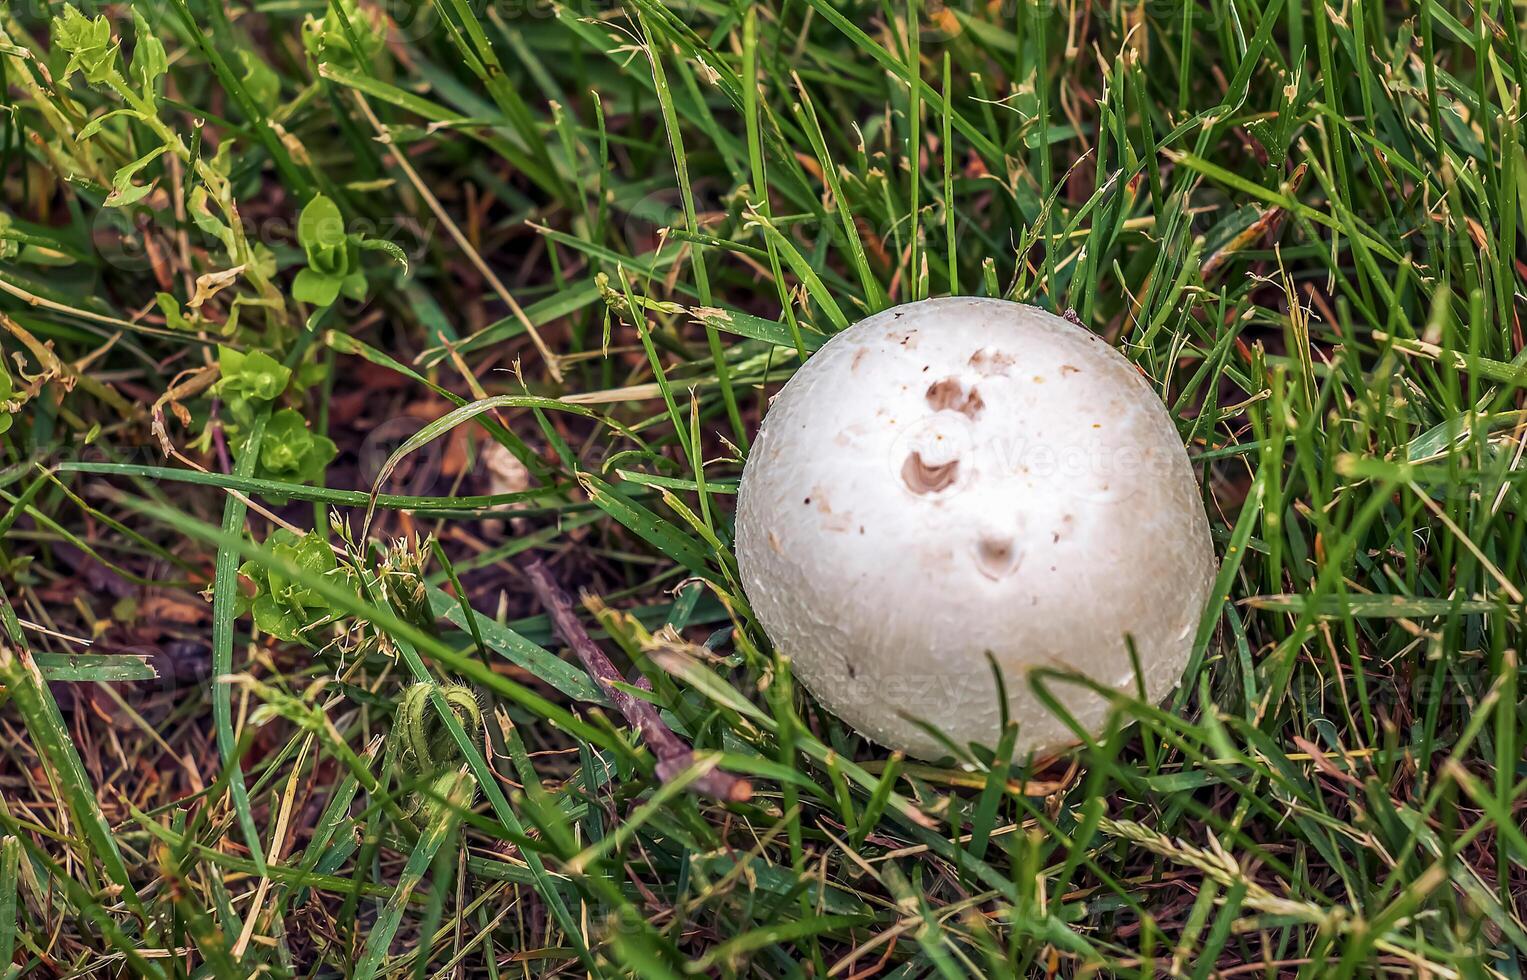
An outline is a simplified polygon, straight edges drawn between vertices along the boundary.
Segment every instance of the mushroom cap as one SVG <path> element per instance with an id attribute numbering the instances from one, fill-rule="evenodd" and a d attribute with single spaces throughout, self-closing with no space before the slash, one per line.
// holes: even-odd
<path id="1" fill-rule="evenodd" d="M 906 304 L 875 314 L 836 335 L 803 365 L 776 396 L 745 464 L 737 501 L 736 554 L 750 606 L 777 649 L 821 703 L 874 742 L 928 759 L 949 753 L 908 715 L 942 730 L 956 745 L 997 742 L 1002 708 L 991 662 L 1002 672 L 1010 717 L 1019 724 L 1017 755 L 1046 755 L 1076 742 L 1076 735 L 1037 698 L 1026 675 L 1035 667 L 1078 672 L 1102 685 L 1158 702 L 1180 681 L 1214 576 L 1215 559 L 1198 485 L 1174 423 L 1152 386 L 1122 355 L 1087 330 L 1033 307 L 993 299 L 945 298 Z M 1109 713 L 1108 700 L 1070 680 L 1051 678 L 1044 685 L 1089 732 L 1101 732 Z M 1137 680 L 1130 641 L 1144 675 Z"/>

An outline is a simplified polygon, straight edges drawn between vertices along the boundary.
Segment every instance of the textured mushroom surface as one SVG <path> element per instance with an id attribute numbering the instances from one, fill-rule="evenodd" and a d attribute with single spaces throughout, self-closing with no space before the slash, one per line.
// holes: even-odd
<path id="1" fill-rule="evenodd" d="M 835 336 L 800 369 L 775 398 L 746 463 L 737 502 L 736 551 L 747 596 L 764 629 L 812 693 L 839 717 L 877 743 L 929 759 L 948 752 L 907 715 L 939 728 L 956 744 L 996 742 L 1002 709 L 987 653 L 1003 673 L 1011 717 L 1020 724 L 1018 754 L 1055 752 L 1077 739 L 1036 697 L 1027 674 L 1036 666 L 1078 672 L 1100 684 L 1160 701 L 1180 680 L 1212 581 L 1214 557 L 1199 490 L 1177 429 L 1152 386 L 1126 359 L 1090 332 L 1039 309 L 997 300 L 952 297 L 909 304 L 877 313 Z M 1105 699 L 1072 682 L 1052 679 L 1045 684 L 1088 731 L 1100 731 L 1109 712 Z M 1144 675 L 1137 680 L 1128 647 L 1131 639 Z"/>

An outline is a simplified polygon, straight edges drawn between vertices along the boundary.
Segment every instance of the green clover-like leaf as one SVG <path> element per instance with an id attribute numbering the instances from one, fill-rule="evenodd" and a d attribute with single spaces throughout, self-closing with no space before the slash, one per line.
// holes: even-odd
<path id="1" fill-rule="evenodd" d="M 268 402 L 278 397 L 285 389 L 290 381 L 291 371 L 268 354 L 258 350 L 243 352 L 219 346 L 219 363 L 222 379 L 219 385 L 219 395 L 240 395 Z"/>
<path id="2" fill-rule="evenodd" d="M 252 611 L 256 625 L 263 631 L 279 639 L 290 642 L 299 640 L 303 623 L 295 612 L 289 607 L 283 605 L 274 597 L 268 594 L 263 594 L 256 597 L 252 606 Z"/>
<path id="3" fill-rule="evenodd" d="M 316 479 L 337 454 L 337 447 L 333 441 L 310 430 L 303 415 L 295 409 L 286 408 L 276 412 L 270 419 L 260 449 L 259 465 L 260 474 L 266 478 L 295 483 L 306 483 Z"/>
<path id="4" fill-rule="evenodd" d="M 300 535 L 283 528 L 272 533 L 265 543 L 273 556 L 303 573 L 300 577 L 253 561 L 245 562 L 240 568 L 240 575 L 254 585 L 255 595 L 241 604 L 241 612 L 252 612 L 256 625 L 263 631 L 285 641 L 298 641 L 309 628 L 324 621 L 331 611 L 328 606 L 310 584 L 312 577 L 335 577 L 340 571 L 339 563 L 324 538 L 315 532 Z"/>

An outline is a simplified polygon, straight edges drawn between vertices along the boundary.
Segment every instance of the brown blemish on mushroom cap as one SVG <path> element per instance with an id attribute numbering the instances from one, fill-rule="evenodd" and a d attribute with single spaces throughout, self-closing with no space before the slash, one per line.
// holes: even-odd
<path id="1" fill-rule="evenodd" d="M 959 460 L 955 459 L 938 465 L 930 465 L 924 461 L 920 453 L 914 450 L 906 459 L 901 470 L 901 478 L 908 489 L 917 494 L 926 494 L 939 492 L 954 484 L 958 476 Z"/>
<path id="2" fill-rule="evenodd" d="M 951 410 L 965 415 L 972 420 L 977 419 L 986 406 L 977 388 L 971 387 L 968 392 L 959 379 L 954 377 L 947 377 L 934 383 L 928 388 L 925 396 L 928 403 L 935 411 Z"/>
<path id="3" fill-rule="evenodd" d="M 988 376 L 995 375 L 1005 375 L 1016 359 L 1013 355 L 990 347 L 983 347 L 971 355 L 968 362 L 969 366 L 980 374 Z"/>
<path id="4" fill-rule="evenodd" d="M 1011 574 L 1018 567 L 1019 559 L 1014 542 L 1010 537 L 993 535 L 983 535 L 978 541 L 976 547 L 976 564 L 979 571 L 989 579 L 998 580 Z"/>
<path id="5" fill-rule="evenodd" d="M 821 524 L 824 530 L 838 532 L 847 532 L 855 525 L 851 512 L 834 510 L 827 490 L 820 483 L 812 487 L 812 496 L 806 499 L 812 503 L 816 511 L 822 515 Z"/>

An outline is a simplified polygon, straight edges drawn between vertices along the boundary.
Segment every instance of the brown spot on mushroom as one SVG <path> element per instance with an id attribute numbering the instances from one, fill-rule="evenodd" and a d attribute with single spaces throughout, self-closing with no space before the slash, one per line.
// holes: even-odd
<path id="1" fill-rule="evenodd" d="M 835 512 L 827 492 L 820 484 L 813 488 L 813 497 L 808 499 L 816 500 L 815 509 L 823 516 L 822 525 L 825 530 L 839 532 L 846 532 L 853 526 L 852 515 L 848 512 Z"/>
<path id="2" fill-rule="evenodd" d="M 913 451 L 907 458 L 901 470 L 901 477 L 908 489 L 917 494 L 926 494 L 939 492 L 954 484 L 958 476 L 959 460 L 955 459 L 945 463 L 934 465 L 926 464 L 919 451 Z"/>
<path id="3" fill-rule="evenodd" d="M 1063 377 L 1064 376 L 1075 373 L 1079 373 L 1080 369 L 1073 365 L 1069 364 L 1062 364 L 1060 367 L 1060 371 Z"/>
<path id="4" fill-rule="evenodd" d="M 958 378 L 947 377 L 932 384 L 927 390 L 925 397 L 930 406 L 937 411 L 949 410 L 958 412 L 973 420 L 979 417 L 985 406 L 984 401 L 976 388 L 972 387 L 967 392 Z"/>
<path id="5" fill-rule="evenodd" d="M 779 554 L 783 554 L 783 550 L 782 545 L 776 533 L 772 530 L 767 532 L 768 542 L 772 550 Z"/>
<path id="6" fill-rule="evenodd" d="M 978 570 L 989 579 L 998 580 L 1012 573 L 1017 567 L 1018 557 L 1014 543 L 1011 538 L 999 536 L 983 536 L 978 540 L 976 550 L 976 562 Z"/>
<path id="7" fill-rule="evenodd" d="M 857 372 L 863 359 L 869 354 L 869 347 L 860 347 L 856 352 L 851 362 L 850 371 Z"/>
<path id="8" fill-rule="evenodd" d="M 1014 356 L 999 350 L 988 347 L 983 347 L 971 355 L 968 362 L 969 366 L 980 374 L 988 376 L 995 375 L 1005 375 L 1007 371 L 1015 362 Z"/>

